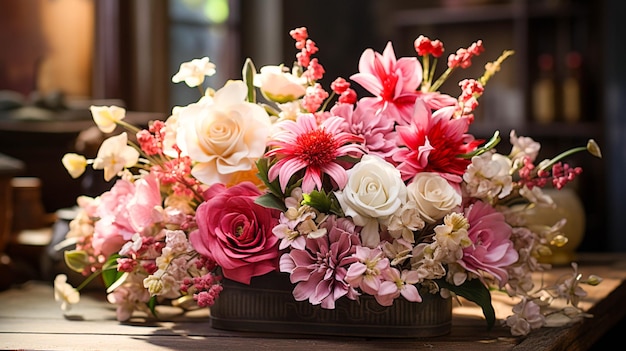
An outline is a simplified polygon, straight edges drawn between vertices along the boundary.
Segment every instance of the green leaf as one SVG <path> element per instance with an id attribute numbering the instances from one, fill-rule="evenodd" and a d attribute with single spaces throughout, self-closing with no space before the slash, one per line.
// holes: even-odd
<path id="1" fill-rule="evenodd" d="M 85 267 L 87 267 L 90 263 L 88 259 L 88 256 L 86 252 L 81 250 L 68 250 L 64 252 L 64 260 L 67 266 L 74 271 L 79 272 L 77 273 L 82 273 Z"/>
<path id="2" fill-rule="evenodd" d="M 117 272 L 117 259 L 121 256 L 118 254 L 112 254 L 104 264 L 102 268 L 102 276 L 104 283 L 107 288 L 114 284 L 123 274 L 125 272 Z"/>
<path id="3" fill-rule="evenodd" d="M 157 305 L 157 296 L 152 296 L 148 302 L 147 301 L 147 306 L 151 312 L 153 316 L 157 317 L 156 307 Z"/>
<path id="4" fill-rule="evenodd" d="M 277 179 L 272 182 L 269 181 L 268 173 L 269 171 L 269 160 L 265 158 L 262 158 L 257 161 L 256 165 L 258 170 L 258 176 L 268 188 L 268 190 L 278 198 L 283 198 L 284 196 L 281 190 L 280 185 Z"/>
<path id="5" fill-rule="evenodd" d="M 332 204 L 329 196 L 322 191 L 314 190 L 308 194 L 303 193 L 303 199 L 302 204 L 310 206 L 318 210 L 323 213 L 328 213 L 330 210 Z"/>
<path id="6" fill-rule="evenodd" d="M 118 274 L 116 274 L 116 278 L 117 278 L 114 282 L 109 285 L 106 291 L 107 293 L 111 293 L 112 292 L 124 283 L 130 274 L 129 272 L 118 272 Z"/>
<path id="7" fill-rule="evenodd" d="M 270 208 L 276 209 L 285 212 L 287 209 L 283 201 L 275 196 L 275 195 L 271 193 L 267 193 L 265 194 L 260 196 L 255 199 L 255 203 L 265 207 Z"/>
<path id="8" fill-rule="evenodd" d="M 441 288 L 445 288 L 453 292 L 458 295 L 463 297 L 481 307 L 484 316 L 486 320 L 488 329 L 490 329 L 494 326 L 496 318 L 495 315 L 495 311 L 491 302 L 491 295 L 489 289 L 478 279 L 466 280 L 462 285 L 458 286 L 449 283 L 442 279 L 436 281 Z"/>
<path id="9" fill-rule="evenodd" d="M 279 116 L 280 112 L 275 108 L 267 104 L 259 103 L 259 105 L 261 105 L 270 116 Z"/>
<path id="10" fill-rule="evenodd" d="M 459 155 L 458 157 L 469 159 L 473 157 L 473 156 L 477 156 L 483 154 L 483 153 L 488 151 L 497 146 L 497 145 L 501 140 L 500 133 L 496 130 L 491 138 L 487 143 L 473 151 L 469 153 Z"/>
<path id="11" fill-rule="evenodd" d="M 256 73 L 256 69 L 251 59 L 247 58 L 245 62 L 242 70 L 242 74 L 243 80 L 247 86 L 248 92 L 247 100 L 252 103 L 256 103 L 256 91 L 254 85 L 254 76 Z"/>

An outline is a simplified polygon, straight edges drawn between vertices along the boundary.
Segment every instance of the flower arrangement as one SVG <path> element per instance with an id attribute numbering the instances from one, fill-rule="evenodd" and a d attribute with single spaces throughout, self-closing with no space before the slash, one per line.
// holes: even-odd
<path id="1" fill-rule="evenodd" d="M 484 50 L 481 40 L 448 56 L 447 69 L 435 80 L 436 64 L 445 51 L 442 42 L 421 36 L 414 41 L 417 57 L 396 57 L 390 41 L 381 54 L 367 48 L 359 59 L 358 72 L 349 78 L 372 95 L 359 98 L 349 81 L 338 77 L 330 86 L 330 94 L 319 82 L 326 71 L 315 56 L 318 48 L 303 26 L 290 32 L 298 52 L 293 67 L 267 66 L 257 71 L 250 59 L 241 70 L 243 79 L 230 81 L 217 90 L 203 88 L 205 78 L 217 70 L 207 57 L 183 63 L 172 81 L 201 89 L 201 98 L 193 104 L 175 107 L 166 121 L 153 120 L 146 130 L 124 123 L 125 109 L 114 106 L 91 106 L 92 118 L 103 133 L 113 133 L 119 125 L 126 130 L 104 140 L 94 160 L 70 152 L 61 160 L 73 178 L 80 177 L 88 165 L 104 172 L 105 181 L 116 180 L 110 189 L 97 197 L 78 197 L 78 215 L 71 222 L 66 242 L 76 246 L 64 254 L 68 267 L 89 277 L 77 289 L 69 285 L 64 274 L 55 279 L 55 297 L 67 307 L 79 301 L 79 291 L 95 276 L 101 275 L 120 322 L 128 319 L 138 310 L 156 314 L 155 306 L 167 300 L 181 306 L 211 306 L 220 296 L 223 278 L 249 285 L 251 278 L 278 271 L 290 277 L 294 299 L 332 310 L 339 298 L 358 300 L 361 294 L 372 295 L 381 306 L 391 306 L 399 297 L 418 304 L 422 301 L 417 285 L 444 296 L 462 296 L 482 307 L 489 326 L 496 323 L 490 293 L 506 293 L 520 300 L 504 323 L 518 336 L 567 316 L 569 320 L 586 316 L 576 305 L 585 292 L 581 284 L 597 285 L 602 279 L 593 275 L 583 280 L 573 263 L 573 274 L 550 286 L 535 287 L 531 274 L 551 268 L 539 260 L 550 253 L 550 245 L 563 245 L 568 239 L 558 231 L 563 221 L 546 228 L 526 227 L 523 214 L 531 206 L 553 206 L 552 199 L 541 191 L 546 186 L 561 188 L 583 171 L 562 162 L 565 157 L 585 149 L 600 158 L 600 150 L 594 141 L 536 164 L 540 145 L 531 138 L 510 133 L 511 152 L 498 154 L 499 131 L 489 140 L 479 140 L 467 132 L 484 88 L 512 51 L 505 51 L 494 61 L 486 64 L 482 78 L 461 80 L 461 93 L 455 98 L 438 90 L 452 72 L 468 67 Z M 568 306 L 556 312 L 545 312 L 552 300 L 565 299 Z"/>

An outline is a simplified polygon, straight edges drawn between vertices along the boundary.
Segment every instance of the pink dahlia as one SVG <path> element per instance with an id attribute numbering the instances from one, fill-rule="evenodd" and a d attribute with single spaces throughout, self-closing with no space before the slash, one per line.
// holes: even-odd
<path id="1" fill-rule="evenodd" d="M 337 162 L 339 157 L 348 155 L 357 156 L 363 153 L 362 146 L 363 138 L 341 130 L 341 124 L 344 120 L 340 117 L 331 116 L 318 124 L 313 114 L 298 115 L 297 121 L 285 120 L 276 125 L 281 129 L 268 144 L 272 148 L 264 156 L 269 157 L 275 156 L 279 161 L 269 169 L 268 177 L 271 182 L 278 177 L 283 193 L 293 175 L 304 169 L 302 189 L 305 193 L 311 192 L 314 188 L 322 189 L 322 173 L 329 175 L 339 188 L 343 188 L 347 181 L 346 170 Z"/>
<path id="2" fill-rule="evenodd" d="M 318 305 L 326 309 L 335 309 L 335 301 L 344 296 L 355 300 L 358 292 L 346 282 L 347 273 L 349 266 L 359 260 L 355 255 L 356 247 L 360 245 L 359 237 L 355 230 L 355 225 L 349 220 L 345 218 L 337 218 L 333 216 L 328 218 L 322 225 L 327 231 L 327 235 L 317 238 L 307 238 L 305 250 L 293 249 L 288 253 L 284 253 L 280 260 L 280 271 L 290 273 L 290 279 L 292 283 L 297 283 L 293 291 L 294 298 L 298 301 L 303 301 L 308 299 L 311 304 Z"/>
<path id="3" fill-rule="evenodd" d="M 489 204 L 479 201 L 471 205 L 466 209 L 465 214 L 470 226 L 468 232 L 468 236 L 473 244 L 468 247 L 463 249 L 463 256 L 459 263 L 467 270 L 480 276 L 483 272 L 491 275 L 498 281 L 501 288 L 505 285 L 508 279 L 507 268 L 518 260 L 518 254 L 511 239 L 512 229 L 508 223 L 506 223 L 504 215 L 496 210 Z"/>
<path id="4" fill-rule="evenodd" d="M 397 60 L 391 41 L 386 46 L 382 54 L 375 52 L 371 49 L 365 50 L 359 59 L 359 72 L 349 77 L 375 96 L 362 98 L 361 101 L 370 101 L 375 109 L 384 111 L 384 115 L 400 124 L 405 124 L 410 121 L 415 101 L 418 95 L 417 89 L 422 82 L 422 67 L 416 57 L 404 57 Z"/>
<path id="5" fill-rule="evenodd" d="M 405 126 L 399 126 L 395 129 L 398 133 L 398 142 L 405 147 L 398 150 L 393 156 L 393 160 L 399 163 L 398 168 L 401 172 L 404 180 L 412 179 L 419 172 L 434 172 L 438 173 L 452 183 L 460 183 L 467 167 L 472 161 L 459 157 L 459 155 L 473 151 L 482 141 L 474 139 L 472 135 L 467 133 L 469 128 L 470 121 L 467 117 L 452 118 L 455 107 L 445 107 L 433 112 L 422 99 L 418 99 L 415 104 L 415 108 L 411 123 Z"/>

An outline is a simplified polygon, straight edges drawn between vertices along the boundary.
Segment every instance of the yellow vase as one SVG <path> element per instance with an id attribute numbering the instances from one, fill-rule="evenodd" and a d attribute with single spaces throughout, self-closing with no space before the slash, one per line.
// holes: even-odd
<path id="1" fill-rule="evenodd" d="M 569 239 L 563 247 L 549 246 L 553 254 L 541 260 L 555 265 L 567 265 L 575 259 L 576 251 L 580 245 L 584 237 L 585 229 L 585 212 L 583 204 L 575 190 L 565 188 L 560 190 L 554 189 L 543 189 L 544 193 L 551 196 L 556 206 L 555 208 L 537 207 L 529 211 L 526 217 L 528 224 L 552 226 L 564 217 L 567 221 L 560 231 Z"/>

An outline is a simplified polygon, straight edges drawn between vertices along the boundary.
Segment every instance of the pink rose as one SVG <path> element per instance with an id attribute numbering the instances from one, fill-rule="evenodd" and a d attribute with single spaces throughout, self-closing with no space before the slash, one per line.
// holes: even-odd
<path id="1" fill-rule="evenodd" d="M 518 260 L 518 254 L 510 238 L 512 231 L 511 226 L 506 222 L 503 214 L 497 211 L 490 205 L 479 200 L 466 209 L 465 215 L 470 225 L 468 235 L 473 244 L 463 250 L 463 258 L 459 262 L 464 268 L 479 275 L 483 272 L 490 274 L 499 281 L 501 288 L 508 280 L 507 268 Z"/>
<path id="2" fill-rule="evenodd" d="M 203 194 L 207 200 L 198 206 L 196 213 L 196 221 L 199 228 L 190 234 L 190 241 L 197 252 L 214 260 L 222 269 L 224 277 L 242 283 L 249 284 L 251 277 L 263 275 L 277 269 L 278 265 L 278 238 L 272 232 L 272 228 L 279 223 L 277 211 L 259 205 L 254 202 L 261 193 L 252 182 L 243 182 L 227 189 L 224 184 L 214 184 Z"/>

